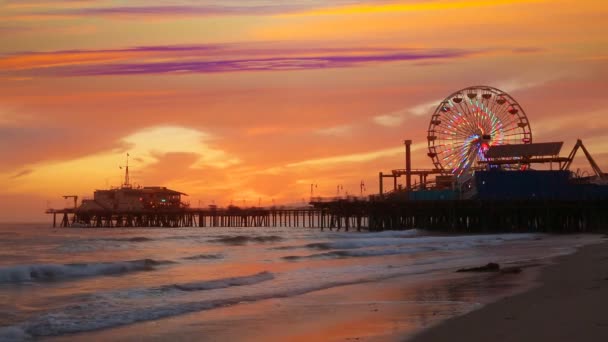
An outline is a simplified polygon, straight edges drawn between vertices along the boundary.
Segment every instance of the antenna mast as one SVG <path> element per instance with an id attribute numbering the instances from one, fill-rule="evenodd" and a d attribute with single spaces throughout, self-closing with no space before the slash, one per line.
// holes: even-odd
<path id="1" fill-rule="evenodd" d="M 122 188 L 130 188 L 132 187 L 130 183 L 129 176 L 129 153 L 126 154 L 127 157 L 125 169 L 125 178 L 124 183 L 122 186 Z"/>

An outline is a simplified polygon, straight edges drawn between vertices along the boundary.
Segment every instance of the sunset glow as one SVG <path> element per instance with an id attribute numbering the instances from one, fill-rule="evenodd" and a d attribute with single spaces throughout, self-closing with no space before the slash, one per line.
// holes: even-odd
<path id="1" fill-rule="evenodd" d="M 512 0 L 490 1 L 462 0 L 367 0 L 229 1 L 59 0 L 0 0 L 0 187 L 0 221 L 45 221 L 44 208 L 70 205 L 61 195 L 91 196 L 94 190 L 120 185 L 126 153 L 130 153 L 133 184 L 166 186 L 187 193 L 191 205 L 300 203 L 310 196 L 310 184 L 317 184 L 314 196 L 335 196 L 339 184 L 347 194 L 360 195 L 360 182 L 366 183 L 366 195 L 377 192 L 379 172 L 403 167 L 403 139 L 413 139 L 414 168 L 432 168 L 425 147 L 430 116 L 440 101 L 455 90 L 483 83 L 509 92 L 526 110 L 536 141 L 564 141 L 564 155 L 580 137 L 606 173 L 608 169 L 608 110 L 605 103 L 608 89 L 608 2 L 601 0 Z M 589 168 L 581 158 L 572 168 Z"/>

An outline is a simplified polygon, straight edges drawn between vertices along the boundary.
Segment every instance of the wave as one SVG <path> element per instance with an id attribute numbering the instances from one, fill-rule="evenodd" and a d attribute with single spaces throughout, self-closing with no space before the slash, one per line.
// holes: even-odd
<path id="1" fill-rule="evenodd" d="M 379 232 L 353 232 L 352 234 L 336 233 L 329 233 L 328 236 L 343 239 L 359 239 L 382 238 L 406 238 L 417 237 L 430 234 L 430 232 L 424 230 L 418 229 L 408 229 L 406 230 L 390 230 Z"/>
<path id="2" fill-rule="evenodd" d="M 371 239 L 342 240 L 330 242 L 311 243 L 304 246 L 307 248 L 312 249 L 322 250 L 339 249 L 354 249 L 370 247 L 392 246 L 404 243 L 398 239 L 390 238 L 373 238 Z"/>
<path id="3" fill-rule="evenodd" d="M 367 257 L 417 253 L 422 252 L 438 250 L 444 251 L 455 250 L 459 250 L 484 246 L 493 246 L 504 243 L 505 241 L 522 240 L 531 240 L 537 238 L 538 234 L 523 233 L 525 234 L 518 234 L 482 235 L 454 236 L 422 236 L 405 239 L 382 238 L 360 239 L 353 240 L 349 239 L 341 240 L 330 242 L 313 243 L 302 246 L 310 249 L 323 250 L 334 250 L 326 252 L 307 255 L 291 255 L 282 257 L 283 260 L 294 261 L 305 259 L 342 258 L 355 257 Z"/>
<path id="4" fill-rule="evenodd" d="M 195 255 L 181 258 L 184 260 L 213 260 L 222 259 L 223 257 L 223 255 L 219 254 L 202 254 L 198 255 Z"/>
<path id="5" fill-rule="evenodd" d="M 142 236 L 136 236 L 136 237 L 116 238 L 107 238 L 95 239 L 91 239 L 91 241 L 105 241 L 126 242 L 144 242 L 153 241 L 154 239 Z"/>
<path id="6" fill-rule="evenodd" d="M 289 261 L 295 261 L 307 259 L 332 259 L 339 258 L 362 257 L 366 257 L 383 256 L 403 254 L 410 254 L 431 251 L 435 250 L 438 248 L 428 247 L 409 247 L 407 248 L 383 249 L 359 250 L 352 251 L 350 250 L 339 250 L 333 251 L 302 256 L 294 255 L 281 257 L 283 259 Z"/>
<path id="7" fill-rule="evenodd" d="M 48 313 L 20 325 L 0 328 L 0 337 L 8 329 L 17 334 L 19 330 L 23 335 L 36 337 L 61 335 L 116 327 L 144 321 L 156 320 L 169 317 L 234 305 L 246 302 L 254 302 L 262 300 L 277 298 L 286 298 L 335 287 L 377 281 L 421 272 L 405 272 L 376 277 L 372 277 L 340 281 L 332 281 L 301 288 L 270 291 L 254 295 L 245 295 L 220 299 L 192 300 L 185 302 L 166 302 L 161 305 L 133 307 L 134 306 L 117 307 L 109 302 L 83 303 L 62 308 L 60 312 Z M 269 272 L 263 272 L 251 277 L 270 277 L 270 275 L 261 275 Z"/>
<path id="8" fill-rule="evenodd" d="M 266 236 L 252 236 L 239 235 L 235 236 L 225 236 L 214 239 L 208 241 L 210 242 L 217 243 L 221 243 L 231 245 L 242 245 L 251 242 L 255 243 L 278 242 L 283 240 L 283 238 L 279 236 L 274 235 Z"/>
<path id="9" fill-rule="evenodd" d="M 282 250 L 287 250 L 303 248 L 318 250 L 325 250 L 360 249 L 374 247 L 385 247 L 392 246 L 399 247 L 424 244 L 428 246 L 433 246 L 440 245 L 446 249 L 457 248 L 463 246 L 467 246 L 471 247 L 486 244 L 491 245 L 510 240 L 530 239 L 538 237 L 532 234 L 512 234 L 490 235 L 447 236 L 443 235 L 416 235 L 400 235 L 396 232 L 390 232 L 392 236 L 387 235 L 379 236 L 384 233 L 376 233 L 371 237 L 368 233 L 368 238 L 350 238 L 346 236 L 334 241 L 317 242 L 299 246 L 292 246 L 276 247 L 273 249 Z"/>
<path id="10" fill-rule="evenodd" d="M 323 236 L 337 239 L 334 241 L 311 243 L 305 245 L 285 246 L 272 247 L 271 250 L 290 250 L 306 248 L 320 250 L 343 249 L 351 249 L 369 247 L 398 245 L 402 243 L 405 238 L 416 238 L 427 234 L 423 231 L 418 229 L 410 229 L 403 231 L 366 232 L 354 232 L 350 234 L 346 233 L 331 233 Z"/>
<path id="11" fill-rule="evenodd" d="M 112 275 L 138 271 L 154 270 L 155 266 L 171 263 L 170 261 L 159 261 L 151 259 L 142 259 L 138 260 L 100 263 L 49 264 L 23 265 L 4 267 L 0 267 L 0 283 L 11 283 L 15 284 L 31 282 L 62 280 L 67 280 L 77 278 L 105 275 Z"/>
<path id="12" fill-rule="evenodd" d="M 181 284 L 176 284 L 163 287 L 165 289 L 176 289 L 182 291 L 197 291 L 218 289 L 236 286 L 240 286 L 251 285 L 274 279 L 274 275 L 268 271 L 264 271 L 250 276 L 236 277 L 227 278 L 197 282 Z"/>

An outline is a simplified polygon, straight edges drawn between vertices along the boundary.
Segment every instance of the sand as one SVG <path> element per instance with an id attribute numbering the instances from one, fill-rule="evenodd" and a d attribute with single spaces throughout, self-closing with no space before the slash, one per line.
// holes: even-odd
<path id="1" fill-rule="evenodd" d="M 539 281 L 540 285 L 527 292 L 505 298 L 464 315 L 447 320 L 413 337 L 410 341 L 452 341 L 456 340 L 477 341 L 608 341 L 608 241 L 600 244 L 585 246 L 574 254 L 558 258 L 553 265 L 548 266 L 541 271 Z"/>

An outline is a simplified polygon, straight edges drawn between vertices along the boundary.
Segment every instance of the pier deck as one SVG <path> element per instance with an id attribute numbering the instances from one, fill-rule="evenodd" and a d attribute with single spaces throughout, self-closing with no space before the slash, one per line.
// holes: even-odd
<path id="1" fill-rule="evenodd" d="M 379 200 L 371 201 L 349 200 L 338 200 L 325 202 L 311 202 L 310 206 L 299 208 L 187 208 L 164 211 L 80 211 L 73 209 L 50 210 L 46 212 L 53 215 L 53 226 L 68 227 L 254 227 L 288 227 L 368 230 L 373 231 L 419 228 L 439 231 L 456 232 L 498 232 L 507 231 L 530 232 L 595 232 L 608 230 L 608 200 L 565 201 L 561 200 L 449 200 L 427 201 L 397 201 Z"/>

